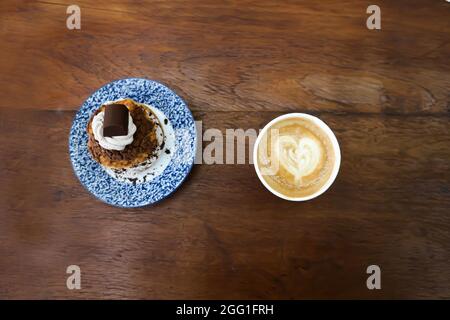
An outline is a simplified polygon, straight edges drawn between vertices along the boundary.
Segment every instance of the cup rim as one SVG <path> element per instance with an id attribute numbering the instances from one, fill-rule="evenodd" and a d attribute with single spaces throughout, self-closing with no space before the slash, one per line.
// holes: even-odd
<path id="1" fill-rule="evenodd" d="M 265 125 L 258 135 L 253 148 L 253 164 L 258 177 L 264 186 L 273 194 L 283 199 L 291 201 L 305 201 L 313 199 L 319 196 L 329 189 L 335 180 L 340 169 L 341 155 L 339 144 L 335 135 L 328 125 L 322 120 L 315 116 L 305 113 L 288 113 L 275 118 Z M 261 140 L 264 135 L 271 126 L 280 121 L 293 118 L 297 118 L 310 120 L 321 128 L 330 139 L 335 155 L 335 160 L 332 172 L 326 183 L 317 191 L 307 196 L 301 197 L 289 197 L 273 189 L 265 180 L 262 175 L 258 164 L 257 157 L 258 147 Z"/>

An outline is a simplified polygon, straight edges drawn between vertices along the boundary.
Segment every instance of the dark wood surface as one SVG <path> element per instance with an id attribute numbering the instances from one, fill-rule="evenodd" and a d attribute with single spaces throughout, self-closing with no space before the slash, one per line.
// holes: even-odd
<path id="1" fill-rule="evenodd" d="M 365 27 L 367 1 L 183 1 L 77 1 L 82 13 L 81 31 L 66 29 L 66 8 L 73 1 L 8 1 L 0 2 L 0 252 L 0 298 L 157 298 L 161 299 L 302 298 L 450 298 L 450 4 L 443 1 L 376 1 L 382 12 L 382 31 L 370 31 Z M 303 204 L 277 199 L 262 187 L 251 165 L 196 165 L 185 184 L 171 197 L 153 207 L 124 210 L 101 203 L 86 192 L 74 176 L 68 155 L 68 133 L 76 110 L 92 92 L 107 82 L 124 77 L 144 77 L 164 82 L 187 101 L 197 120 L 203 120 L 203 128 L 260 128 L 276 116 L 293 111 L 309 112 L 325 120 L 336 133 L 343 155 L 341 171 L 333 187 L 321 197 Z M 82 290 L 70 292 L 66 287 L 66 266 L 78 264 L 82 271 Z M 382 269 L 382 290 L 366 289 L 366 268 L 375 263 Z"/>

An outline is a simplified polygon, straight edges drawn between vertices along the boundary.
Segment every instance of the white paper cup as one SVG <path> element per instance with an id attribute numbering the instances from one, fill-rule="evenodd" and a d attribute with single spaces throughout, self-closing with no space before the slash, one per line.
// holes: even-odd
<path id="1" fill-rule="evenodd" d="M 317 197 L 325 192 L 332 184 L 336 178 L 340 167 L 341 157 L 340 148 L 337 140 L 333 132 L 323 121 L 316 117 L 305 113 L 290 113 L 278 117 L 269 122 L 260 132 L 254 145 L 253 154 L 253 160 L 255 169 L 259 179 L 268 190 L 275 195 L 283 199 L 291 201 L 306 201 Z M 317 191 L 310 195 L 302 197 L 289 197 L 273 189 L 265 180 L 258 165 L 258 147 L 264 134 L 276 123 L 288 119 L 292 119 L 292 118 L 309 120 L 322 129 L 325 134 L 330 138 L 335 155 L 335 160 L 331 175 L 324 185 Z"/>

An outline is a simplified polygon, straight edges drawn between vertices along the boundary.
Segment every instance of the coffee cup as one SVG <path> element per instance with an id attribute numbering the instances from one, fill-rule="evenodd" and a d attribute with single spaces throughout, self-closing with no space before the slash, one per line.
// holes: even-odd
<path id="1" fill-rule="evenodd" d="M 254 166 L 259 179 L 270 192 L 283 199 L 293 201 L 304 201 L 313 199 L 324 193 L 335 181 L 340 167 L 341 155 L 338 141 L 332 131 L 325 122 L 314 116 L 303 113 L 290 113 L 278 117 L 269 122 L 260 132 L 254 145 L 253 156 Z"/>

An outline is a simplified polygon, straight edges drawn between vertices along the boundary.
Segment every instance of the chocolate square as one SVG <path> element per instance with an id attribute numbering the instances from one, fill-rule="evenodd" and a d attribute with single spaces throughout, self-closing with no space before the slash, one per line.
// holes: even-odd
<path id="1" fill-rule="evenodd" d="M 104 114 L 103 133 L 104 137 L 123 136 L 128 134 L 129 110 L 125 105 L 121 104 L 111 104 L 105 106 Z"/>

